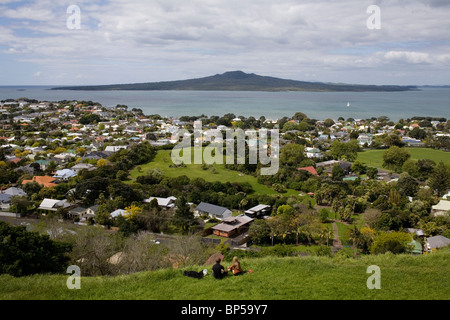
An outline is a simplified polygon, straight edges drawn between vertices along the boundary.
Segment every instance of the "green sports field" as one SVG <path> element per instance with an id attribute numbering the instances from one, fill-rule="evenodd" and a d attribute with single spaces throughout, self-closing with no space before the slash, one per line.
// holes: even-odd
<path id="1" fill-rule="evenodd" d="M 220 164 L 213 164 L 211 168 L 203 170 L 201 164 L 188 164 L 184 167 L 173 167 L 173 163 L 171 157 L 171 150 L 159 150 L 153 161 L 135 168 L 130 173 L 131 180 L 135 180 L 139 176 L 144 175 L 148 170 L 157 168 L 161 170 L 166 177 L 175 177 L 185 175 L 191 179 L 202 178 L 206 181 L 211 182 L 216 181 L 233 183 L 234 182 L 242 183 L 247 182 L 252 186 L 255 193 L 262 194 L 277 194 L 277 192 L 271 188 L 257 182 L 257 178 L 253 176 L 244 174 L 240 172 L 224 168 L 224 165 Z M 282 195 L 298 195 L 300 192 L 293 190 L 286 190 L 288 191 Z"/>
<path id="2" fill-rule="evenodd" d="M 426 159 L 430 159 L 437 163 L 441 162 L 441 161 L 447 164 L 450 164 L 450 153 L 444 151 L 426 148 L 411 148 L 405 148 L 410 152 L 412 160 Z M 372 167 L 382 168 L 383 158 L 383 153 L 387 150 L 385 149 L 381 150 L 371 150 L 360 152 L 358 154 L 357 160 L 358 160 Z"/>

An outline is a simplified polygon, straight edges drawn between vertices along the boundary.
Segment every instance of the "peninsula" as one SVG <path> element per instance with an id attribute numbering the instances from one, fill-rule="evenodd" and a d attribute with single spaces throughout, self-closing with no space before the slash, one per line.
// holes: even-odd
<path id="1" fill-rule="evenodd" d="M 369 91 L 400 91 L 417 90 L 417 86 L 377 85 L 343 84 L 339 83 L 307 82 L 303 81 L 283 79 L 274 77 L 264 76 L 257 75 L 253 73 L 246 73 L 242 71 L 230 71 L 222 74 L 218 74 L 211 76 L 193 79 L 172 81 L 158 82 L 123 84 L 97 85 L 83 86 L 68 86 L 51 88 L 54 90 L 85 90 L 94 91 L 129 90 L 183 90 L 206 91 L 313 91 L 318 92 L 322 91 L 326 92 L 335 91 L 356 91 L 360 92 Z"/>

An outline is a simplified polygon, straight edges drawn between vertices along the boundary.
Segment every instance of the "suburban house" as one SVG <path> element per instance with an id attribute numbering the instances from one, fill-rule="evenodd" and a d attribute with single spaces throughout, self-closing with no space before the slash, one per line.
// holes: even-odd
<path id="1" fill-rule="evenodd" d="M 156 199 L 158 203 L 158 205 L 166 209 L 174 207 L 175 205 L 174 203 L 177 198 L 172 196 L 166 198 L 158 197 L 151 197 L 147 199 L 144 199 L 143 203 L 149 203 L 154 199 Z"/>
<path id="2" fill-rule="evenodd" d="M 126 149 L 129 147 L 127 146 L 107 146 L 104 151 L 109 152 L 114 152 L 112 153 L 120 151 L 122 149 Z"/>
<path id="3" fill-rule="evenodd" d="M 74 218 L 76 217 L 80 218 L 80 220 L 86 219 L 92 217 L 92 218 L 95 217 L 96 214 L 98 209 L 98 205 L 95 205 L 88 208 L 84 207 L 77 207 L 70 210 L 69 209 L 68 215 L 70 218 Z"/>
<path id="4" fill-rule="evenodd" d="M 215 235 L 228 238 L 232 238 L 240 235 L 247 231 L 250 225 L 253 221 L 253 219 L 243 214 L 235 217 L 231 216 L 222 220 L 222 222 L 212 227 L 213 233 Z"/>
<path id="5" fill-rule="evenodd" d="M 61 170 L 57 170 L 54 175 L 53 177 L 57 179 L 63 180 L 67 181 L 69 178 L 77 176 L 77 172 L 72 169 L 63 169 Z"/>
<path id="6" fill-rule="evenodd" d="M 22 185 L 23 185 L 30 182 L 36 182 L 44 187 L 48 187 L 48 188 L 56 186 L 57 184 L 55 183 L 56 179 L 56 178 L 49 176 L 35 176 L 31 179 L 33 180 L 24 180 L 22 181 Z"/>
<path id="7" fill-rule="evenodd" d="M 258 218 L 262 217 L 266 215 L 270 215 L 271 211 L 271 206 L 262 204 L 260 204 L 258 205 L 253 207 L 245 211 L 245 215 L 246 215 L 252 218 Z"/>
<path id="8" fill-rule="evenodd" d="M 316 167 L 320 167 L 329 168 L 333 166 L 335 164 L 340 162 L 336 160 L 328 160 L 330 161 L 325 161 L 316 163 Z"/>
<path id="9" fill-rule="evenodd" d="M 44 198 L 38 208 L 39 210 L 52 211 L 56 211 L 60 208 L 68 208 L 72 205 L 66 201 L 68 200 L 56 200 L 52 199 Z"/>
<path id="10" fill-rule="evenodd" d="M 222 220 L 232 216 L 232 211 L 224 207 L 219 206 L 203 202 L 202 202 L 196 207 L 195 212 L 196 215 L 201 215 L 206 214 L 215 218 L 220 219 Z"/>
<path id="11" fill-rule="evenodd" d="M 311 147 L 307 147 L 306 146 L 305 151 L 307 158 L 312 159 L 319 159 L 323 158 L 323 155 L 319 148 Z"/>
<path id="12" fill-rule="evenodd" d="M 110 217 L 114 218 L 120 216 L 125 216 L 127 213 L 127 211 L 123 209 L 117 209 L 109 214 L 112 216 Z"/>
<path id="13" fill-rule="evenodd" d="M 441 235 L 436 236 L 430 237 L 426 239 L 425 250 L 430 251 L 445 247 L 450 245 L 450 239 L 447 238 Z"/>
<path id="14" fill-rule="evenodd" d="M 432 216 L 438 216 L 446 214 L 446 212 L 450 211 L 450 200 L 440 200 L 438 204 L 432 206 L 431 212 Z"/>
<path id="15" fill-rule="evenodd" d="M 361 134 L 360 134 L 357 139 L 360 146 L 364 146 L 362 145 L 367 144 L 369 147 L 372 143 L 373 139 L 373 135 L 369 133 L 365 134 L 365 133 Z"/>
<path id="16" fill-rule="evenodd" d="M 22 189 L 15 187 L 11 187 L 1 191 L 3 192 L 1 193 L 7 194 L 13 196 L 27 196 L 27 195 Z"/>
<path id="17" fill-rule="evenodd" d="M 0 209 L 3 210 L 8 210 L 10 209 L 11 201 L 12 196 L 8 194 L 6 194 L 2 192 L 1 194 L 0 192 Z"/>
<path id="18" fill-rule="evenodd" d="M 78 163 L 72 167 L 70 168 L 73 170 L 78 173 L 81 170 L 85 169 L 89 171 L 96 169 L 97 168 L 93 165 L 88 163 Z"/>
<path id="19" fill-rule="evenodd" d="M 318 174 L 316 170 L 313 166 L 308 166 L 310 167 L 302 167 L 297 169 L 300 170 L 304 170 L 309 172 L 313 175 L 318 176 Z"/>

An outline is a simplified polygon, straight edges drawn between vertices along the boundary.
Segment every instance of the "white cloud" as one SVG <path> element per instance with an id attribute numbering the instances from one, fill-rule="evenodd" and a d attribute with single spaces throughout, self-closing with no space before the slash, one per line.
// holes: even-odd
<path id="1" fill-rule="evenodd" d="M 367 80 L 367 71 L 378 76 L 369 78 L 377 84 L 391 80 L 381 76 L 384 69 L 388 75 L 395 67 L 399 74 L 407 73 L 404 79 L 396 77 L 394 81 L 410 83 L 412 76 L 420 79 L 423 64 L 429 66 L 429 72 L 447 73 L 448 83 L 449 63 L 450 21 L 442 7 L 446 3 L 439 0 L 420 1 L 362 1 L 358 0 L 326 1 L 297 1 L 293 0 L 275 1 L 200 0 L 186 1 L 158 0 L 146 1 L 142 0 L 76 1 L 81 10 L 81 30 L 68 30 L 66 25 L 68 1 L 58 2 L 47 0 L 19 3 L 9 8 L 6 1 L 0 0 L 6 6 L 0 7 L 0 16 L 10 21 L 9 25 L 0 26 L 0 52 L 15 56 L 19 67 L 21 61 L 30 63 L 46 74 L 65 74 L 68 78 L 59 80 L 71 84 L 75 82 L 109 83 L 169 80 L 208 75 L 236 69 L 263 74 L 302 80 L 306 73 L 318 81 L 362 82 Z M 381 30 L 370 30 L 366 28 L 367 6 L 377 4 L 381 9 Z M 355 71 L 365 69 L 366 74 L 360 75 Z M 84 74 L 77 80 L 72 74 Z"/>

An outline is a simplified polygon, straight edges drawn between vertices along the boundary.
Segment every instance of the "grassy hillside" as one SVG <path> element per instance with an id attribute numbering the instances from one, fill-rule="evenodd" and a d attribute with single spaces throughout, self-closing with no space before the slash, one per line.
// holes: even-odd
<path id="1" fill-rule="evenodd" d="M 144 272 L 125 276 L 109 277 L 81 277 L 81 290 L 70 290 L 65 286 L 69 275 L 36 275 L 17 279 L 7 275 L 0 275 L 0 300 L 16 299 L 33 300 L 37 299 L 60 300 L 114 300 L 118 299 L 131 300 L 151 299 L 164 300 L 330 300 L 351 300 L 355 299 L 368 300 L 418 300 L 444 300 L 450 298 L 450 249 L 444 249 L 435 253 L 421 256 L 387 254 L 375 256 L 364 256 L 357 260 L 351 258 L 335 257 L 320 257 L 314 256 L 278 258 L 271 257 L 247 259 L 242 260 L 243 269 L 252 269 L 254 273 L 249 273 L 236 277 L 230 276 L 222 280 L 216 280 L 211 275 L 211 266 L 207 267 L 208 275 L 200 280 L 182 276 L 182 270 L 202 270 L 205 266 L 190 267 L 183 269 L 168 269 L 151 272 Z M 380 266 L 381 273 L 381 290 L 369 290 L 366 285 L 368 277 L 367 268 L 372 265 Z M 227 260 L 224 265 L 229 265 Z"/>
<path id="2" fill-rule="evenodd" d="M 411 148 L 405 148 L 410 152 L 412 160 L 426 159 L 430 159 L 438 163 L 442 161 L 445 163 L 450 164 L 450 154 L 444 151 L 426 148 Z M 366 151 L 360 152 L 359 151 L 357 159 L 358 160 L 370 166 L 378 168 L 382 168 L 383 158 L 383 153 L 387 150 L 370 150 Z"/>
<path id="3" fill-rule="evenodd" d="M 158 168 L 168 177 L 177 177 L 183 175 L 185 175 L 191 179 L 198 178 L 202 178 L 206 181 L 211 182 L 216 181 L 233 183 L 234 182 L 248 182 L 256 193 L 263 194 L 277 194 L 277 192 L 271 188 L 257 182 L 257 178 L 253 176 L 247 175 L 237 171 L 225 169 L 223 164 L 213 164 L 214 172 L 210 169 L 204 170 L 201 168 L 201 164 L 187 164 L 186 167 L 170 167 L 173 163 L 171 157 L 171 150 L 159 150 L 153 161 L 144 165 L 138 166 L 142 169 L 134 168 L 130 173 L 131 179 L 135 180 L 138 176 L 143 175 L 149 170 Z M 289 190 L 283 195 L 298 195 L 300 192 L 293 190 Z"/>

